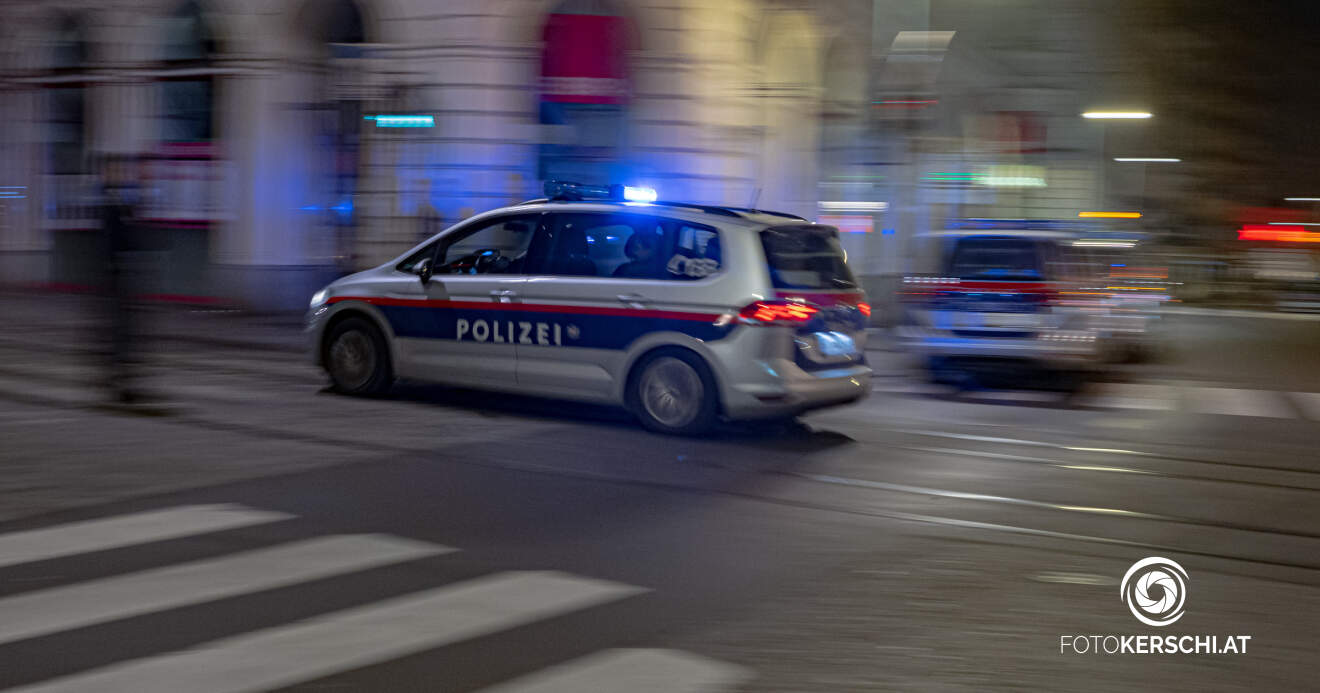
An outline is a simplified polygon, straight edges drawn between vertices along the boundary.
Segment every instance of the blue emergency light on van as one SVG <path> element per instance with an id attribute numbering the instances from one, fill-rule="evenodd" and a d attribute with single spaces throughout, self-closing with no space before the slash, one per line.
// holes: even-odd
<path id="1" fill-rule="evenodd" d="M 548 199 L 562 201 L 607 200 L 646 203 L 655 202 L 658 198 L 657 192 L 651 188 L 616 184 L 607 186 L 597 186 L 565 181 L 547 181 L 543 189 Z"/>

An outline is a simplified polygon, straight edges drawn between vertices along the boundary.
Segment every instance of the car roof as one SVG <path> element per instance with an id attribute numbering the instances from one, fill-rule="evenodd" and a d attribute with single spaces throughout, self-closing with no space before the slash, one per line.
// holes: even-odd
<path id="1" fill-rule="evenodd" d="M 536 199 L 486 213 L 533 209 L 561 211 L 579 211 L 654 214 L 696 223 L 745 226 L 758 228 L 766 226 L 810 224 L 809 220 L 793 214 L 765 210 L 694 203 L 663 201 L 641 203 L 598 200 L 571 201 L 561 200 Z"/>
<path id="2" fill-rule="evenodd" d="M 384 266 L 394 265 L 419 251 L 439 237 L 474 222 L 520 213 L 534 213 L 548 210 L 576 212 L 602 212 L 656 214 L 671 218 L 703 224 L 718 224 L 721 230 L 736 230 L 758 231 L 769 226 L 788 226 L 811 225 L 810 221 L 798 216 L 761 210 L 664 202 L 648 203 L 633 203 L 609 201 L 566 201 L 535 199 L 517 204 L 488 210 L 459 221 L 416 244 L 400 255 L 387 262 Z"/>

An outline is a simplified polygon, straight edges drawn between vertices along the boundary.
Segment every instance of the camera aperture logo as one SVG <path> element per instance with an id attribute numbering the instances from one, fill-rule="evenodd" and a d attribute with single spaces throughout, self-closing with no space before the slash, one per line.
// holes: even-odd
<path id="1" fill-rule="evenodd" d="M 1178 563 L 1168 558 L 1154 556 L 1138 560 L 1127 571 L 1120 584 L 1120 598 L 1135 618 L 1146 626 L 1164 627 L 1179 621 L 1185 613 L 1189 579 L 1187 571 Z M 1103 635 L 1060 635 L 1060 655 L 1070 651 L 1075 654 L 1245 654 L 1251 635 L 1168 635 L 1136 634 L 1128 635 L 1107 634 Z"/>
<path id="2" fill-rule="evenodd" d="M 1122 599 L 1128 606 L 1132 614 L 1144 624 L 1157 627 L 1167 626 L 1179 620 L 1184 615 L 1188 577 L 1186 571 L 1175 561 L 1161 557 L 1148 557 L 1133 564 L 1123 578 L 1120 589 Z"/>

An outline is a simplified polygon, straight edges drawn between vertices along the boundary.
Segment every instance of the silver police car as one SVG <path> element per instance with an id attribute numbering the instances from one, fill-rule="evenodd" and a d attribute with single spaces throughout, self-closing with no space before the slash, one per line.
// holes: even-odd
<path id="1" fill-rule="evenodd" d="M 1078 389 L 1101 364 L 1101 333 L 1095 328 L 1096 312 L 1075 276 L 1078 262 L 1072 251 L 1073 233 L 1045 228 L 1019 228 L 1019 224 L 995 222 L 984 228 L 977 226 L 921 235 L 916 240 L 928 267 L 937 266 L 938 276 L 912 276 L 904 278 L 905 321 L 894 331 L 899 342 L 923 359 L 933 381 L 963 386 L 984 385 L 1017 385 L 1036 381 L 1070 390 Z"/>
<path id="2" fill-rule="evenodd" d="M 652 431 L 698 434 L 720 419 L 784 418 L 812 409 L 855 402 L 869 394 L 871 372 L 865 361 L 865 328 L 871 308 L 845 261 L 836 230 L 792 215 L 756 210 L 657 201 L 649 189 L 549 183 L 546 198 L 480 214 L 442 232 L 387 264 L 336 280 L 313 296 L 307 324 L 313 352 L 338 392 L 378 395 L 399 378 L 624 406 Z"/>

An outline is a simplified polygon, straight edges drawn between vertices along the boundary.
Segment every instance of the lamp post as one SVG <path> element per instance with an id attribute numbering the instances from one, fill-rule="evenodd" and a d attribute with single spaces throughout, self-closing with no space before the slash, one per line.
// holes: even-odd
<path id="1" fill-rule="evenodd" d="M 1117 120 L 1146 120 L 1152 118 L 1153 114 L 1147 111 L 1100 111 L 1095 110 L 1084 112 L 1080 114 L 1083 119 L 1104 121 Z M 1107 208 L 1109 189 L 1107 171 L 1108 171 L 1107 162 L 1107 127 L 1101 127 L 1101 143 L 1100 198 L 1099 203 Z"/>

